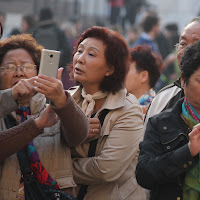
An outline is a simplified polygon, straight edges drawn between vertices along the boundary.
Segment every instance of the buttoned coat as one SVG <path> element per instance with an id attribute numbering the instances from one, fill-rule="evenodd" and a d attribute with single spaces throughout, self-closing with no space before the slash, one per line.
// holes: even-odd
<path id="1" fill-rule="evenodd" d="M 182 200 L 182 188 L 184 181 L 185 173 L 191 169 L 196 164 L 198 160 L 198 156 L 193 158 L 190 153 L 188 145 L 189 139 L 188 135 L 191 130 L 189 128 L 181 116 L 182 110 L 182 106 L 183 98 L 181 98 L 172 109 L 169 109 L 149 119 L 145 133 L 144 140 L 140 144 L 140 153 L 138 163 L 136 169 L 136 177 L 139 184 L 143 187 L 147 189 L 151 190 L 150 200 Z"/>
<path id="2" fill-rule="evenodd" d="M 110 110 L 105 119 L 99 135 L 97 135 L 98 140 L 95 157 L 88 157 L 89 139 L 75 149 L 81 158 L 75 157 L 73 161 L 73 169 L 74 179 L 77 184 L 89 184 L 87 193 L 84 200 L 89 200 L 93 199 L 98 200 L 144 200 L 145 196 L 144 189 L 138 185 L 135 176 L 135 169 L 137 162 L 139 151 L 139 143 L 143 137 L 143 114 L 139 103 L 135 96 L 127 93 L 126 89 L 122 89 L 114 95 L 109 93 L 101 109 L 96 113 L 95 117 L 98 117 L 102 110 L 106 109 Z M 72 95 L 77 103 L 81 106 L 83 100 L 81 96 L 81 87 L 72 89 Z"/>

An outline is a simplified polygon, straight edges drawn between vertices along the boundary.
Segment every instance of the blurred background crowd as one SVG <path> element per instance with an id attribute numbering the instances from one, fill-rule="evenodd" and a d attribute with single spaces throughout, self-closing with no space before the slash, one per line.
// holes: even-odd
<path id="1" fill-rule="evenodd" d="M 189 20 L 200 14 L 200 2 L 197 0 L 170 0 L 166 1 L 156 0 L 0 0 L 0 21 L 4 28 L 3 38 L 16 34 L 23 33 L 31 33 L 38 42 L 48 49 L 56 49 L 61 51 L 61 57 L 60 66 L 65 68 L 63 75 L 63 81 L 65 89 L 67 89 L 75 84 L 69 78 L 66 68 L 67 64 L 71 62 L 72 59 L 73 47 L 79 34 L 88 27 L 96 25 L 100 26 L 104 26 L 117 31 L 125 38 L 129 47 L 132 48 L 139 44 L 142 44 L 143 36 L 152 38 L 152 49 L 161 56 L 163 63 L 160 70 L 161 75 L 157 83 L 154 88 L 156 92 L 162 88 L 175 80 L 179 77 L 179 70 L 176 61 L 176 51 L 175 46 L 178 42 L 180 32 Z"/>

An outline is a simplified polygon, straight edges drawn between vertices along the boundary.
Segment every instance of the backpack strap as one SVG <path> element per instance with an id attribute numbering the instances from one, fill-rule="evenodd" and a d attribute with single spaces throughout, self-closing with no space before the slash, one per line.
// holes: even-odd
<path id="1" fill-rule="evenodd" d="M 88 153 L 88 157 L 91 157 L 95 156 L 96 149 L 98 141 L 98 139 L 96 139 L 92 141 L 91 140 Z M 79 192 L 77 196 L 77 199 L 79 200 L 83 200 L 87 192 L 88 185 L 81 185 Z M 109 112 L 111 110 L 105 109 L 103 110 L 102 110 L 99 116 L 99 118 L 101 126 L 103 126 L 104 120 L 106 116 Z"/>

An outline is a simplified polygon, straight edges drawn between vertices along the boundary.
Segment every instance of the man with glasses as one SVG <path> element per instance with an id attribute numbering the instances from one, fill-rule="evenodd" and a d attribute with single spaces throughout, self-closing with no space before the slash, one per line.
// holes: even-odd
<path id="1" fill-rule="evenodd" d="M 145 128 L 148 121 L 148 119 L 154 115 L 159 113 L 167 109 L 172 108 L 177 101 L 182 97 L 184 96 L 184 92 L 182 88 L 181 87 L 180 80 L 178 80 L 174 82 L 174 83 L 167 86 L 160 90 L 156 96 L 154 98 L 150 106 L 149 107 L 145 117 L 145 123 L 144 121 Z M 179 43 L 176 45 L 177 53 L 177 59 L 179 67 L 180 69 L 180 63 L 181 57 L 185 50 L 187 46 L 188 46 L 200 39 L 200 17 L 196 17 L 191 20 L 186 26 L 181 34 L 179 39 Z"/>
<path id="2" fill-rule="evenodd" d="M 147 111 L 144 121 L 144 134 L 145 132 L 146 126 L 149 118 L 165 110 L 173 107 L 178 100 L 184 96 L 184 91 L 181 87 L 180 79 L 179 79 L 172 84 L 171 84 L 165 87 L 159 91 L 152 101 Z M 175 47 L 177 51 L 177 59 L 179 67 L 180 69 L 180 63 L 182 54 L 183 54 L 187 46 L 188 46 L 200 39 L 200 17 L 195 17 L 186 25 L 183 31 L 180 36 L 179 41 L 179 43 L 175 45 Z M 147 199 L 149 199 L 149 192 L 146 190 Z"/>

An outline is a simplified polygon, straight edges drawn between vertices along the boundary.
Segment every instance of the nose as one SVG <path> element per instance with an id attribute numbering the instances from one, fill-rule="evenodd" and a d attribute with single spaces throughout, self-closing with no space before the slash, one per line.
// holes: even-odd
<path id="1" fill-rule="evenodd" d="M 24 73 L 21 67 L 22 66 L 17 66 L 15 73 L 14 73 L 16 77 L 23 77 L 24 75 Z"/>
<path id="2" fill-rule="evenodd" d="M 80 63 L 84 63 L 85 59 L 85 55 L 86 54 L 82 53 L 78 55 L 77 56 L 77 61 Z"/>

